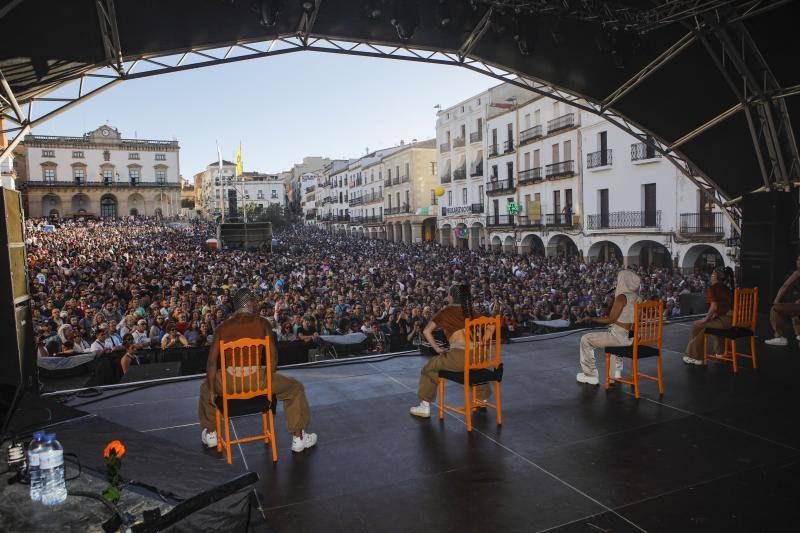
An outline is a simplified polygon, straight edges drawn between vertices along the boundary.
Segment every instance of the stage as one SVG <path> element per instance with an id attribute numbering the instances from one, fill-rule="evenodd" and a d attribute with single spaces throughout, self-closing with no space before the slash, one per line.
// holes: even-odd
<path id="1" fill-rule="evenodd" d="M 230 477 L 251 470 L 261 475 L 258 492 L 267 521 L 277 532 L 359 531 L 731 531 L 778 530 L 797 519 L 800 494 L 800 433 L 794 422 L 800 355 L 797 350 L 758 345 L 760 370 L 753 372 L 746 360 L 735 377 L 727 365 L 713 361 L 708 368 L 684 365 L 677 351 L 685 348 L 689 323 L 667 325 L 664 336 L 665 395 L 660 400 L 654 383 L 644 382 L 638 402 L 628 387 L 616 386 L 611 390 L 576 383 L 579 334 L 504 345 L 503 426 L 498 429 L 493 413 L 475 415 L 473 435 L 469 435 L 462 419 L 448 414 L 443 422 L 410 417 L 422 356 L 400 357 L 381 362 L 283 371 L 303 381 L 312 407 L 311 429 L 320 434 L 317 447 L 293 456 L 282 413 L 277 414 L 279 462 L 273 467 L 267 448 L 256 442 L 237 447 L 230 468 Z M 69 404 L 213 459 L 217 452 L 202 449 L 197 418 L 198 380 L 125 393 L 109 391 L 98 401 L 76 398 Z M 259 417 L 236 418 L 234 426 L 238 436 L 258 429 Z M 448 387 L 451 401 L 461 400 L 461 388 Z M 642 366 L 646 372 L 655 362 L 645 361 Z"/>

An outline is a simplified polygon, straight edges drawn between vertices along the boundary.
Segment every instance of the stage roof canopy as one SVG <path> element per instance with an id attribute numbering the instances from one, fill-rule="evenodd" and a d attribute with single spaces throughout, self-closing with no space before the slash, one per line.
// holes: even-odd
<path id="1" fill-rule="evenodd" d="M 10 137 L 118 81 L 224 62 L 308 50 L 456 64 L 508 80 L 517 75 L 537 91 L 580 103 L 652 136 L 660 151 L 686 160 L 689 171 L 717 188 L 721 202 L 768 184 L 786 185 L 798 179 L 796 112 L 800 81 L 800 54 L 795 35 L 800 13 L 798 2 L 774 0 L 654 0 L 649 2 L 578 0 L 172 0 L 83 0 L 59 1 L 7 0 L 0 9 L 3 32 L 0 69 L 7 83 L 0 103 Z M 60 94 L 70 84 L 78 86 L 75 95 Z"/>

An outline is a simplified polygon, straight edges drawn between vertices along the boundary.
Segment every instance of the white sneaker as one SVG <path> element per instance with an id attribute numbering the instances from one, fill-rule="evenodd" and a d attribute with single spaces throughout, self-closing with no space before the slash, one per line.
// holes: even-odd
<path id="1" fill-rule="evenodd" d="M 704 361 L 702 360 L 693 358 L 688 356 L 684 356 L 683 358 L 683 362 L 687 364 L 698 365 L 703 365 Z"/>
<path id="2" fill-rule="evenodd" d="M 312 447 L 316 444 L 317 440 L 317 435 L 314 433 L 307 433 L 303 430 L 302 437 L 293 436 L 291 448 L 293 452 L 301 452 L 306 449 Z"/>
<path id="3" fill-rule="evenodd" d="M 418 417 L 425 418 L 430 418 L 430 406 L 429 402 L 425 401 L 421 401 L 419 405 L 410 408 L 410 414 Z"/>
<path id="4" fill-rule="evenodd" d="M 578 373 L 576 378 L 579 383 L 591 384 L 592 385 L 598 385 L 599 381 L 597 376 L 588 376 L 583 373 Z"/>
<path id="5" fill-rule="evenodd" d="M 788 344 L 788 340 L 784 337 L 774 337 L 776 338 L 765 340 L 765 344 L 769 345 L 778 346 L 787 346 Z"/>
<path id="6" fill-rule="evenodd" d="M 218 444 L 216 431 L 210 432 L 204 428 L 202 432 L 201 439 L 203 444 L 210 448 L 216 448 Z"/>

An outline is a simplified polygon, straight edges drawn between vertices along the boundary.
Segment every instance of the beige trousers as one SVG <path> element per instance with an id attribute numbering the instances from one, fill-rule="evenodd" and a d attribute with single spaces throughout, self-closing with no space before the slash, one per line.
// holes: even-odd
<path id="1" fill-rule="evenodd" d="M 597 348 L 602 348 L 616 346 L 628 346 L 632 344 L 632 339 L 628 338 L 628 331 L 616 325 L 612 325 L 605 331 L 599 331 L 586 334 L 581 337 L 580 346 L 580 362 L 583 374 L 587 376 L 598 376 L 594 351 Z M 617 371 L 621 372 L 623 369 L 623 362 L 622 358 L 615 356 L 611 356 L 612 372 Z"/>
<path id="2" fill-rule="evenodd" d="M 418 389 L 418 396 L 422 401 L 435 402 L 437 395 L 439 378 L 438 373 L 441 370 L 463 372 L 465 356 L 463 348 L 452 348 L 443 355 L 439 355 L 433 356 L 423 368 L 421 372 Z M 491 388 L 487 385 L 482 385 L 478 387 L 477 394 L 478 399 L 484 400 L 488 399 L 491 393 Z"/>

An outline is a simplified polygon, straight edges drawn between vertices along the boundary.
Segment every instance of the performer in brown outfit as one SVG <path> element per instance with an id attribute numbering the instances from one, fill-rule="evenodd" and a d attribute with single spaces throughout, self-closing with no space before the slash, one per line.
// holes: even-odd
<path id="1" fill-rule="evenodd" d="M 317 434 L 304 432 L 310 421 L 310 412 L 303 385 L 295 379 L 276 373 L 278 357 L 275 335 L 274 336 L 270 322 L 258 315 L 255 297 L 247 288 L 240 288 L 233 294 L 232 301 L 237 310 L 215 330 L 215 338 L 210 350 L 207 366 L 207 379 L 201 383 L 198 411 L 202 429 L 202 442 L 210 448 L 217 446 L 215 393 L 221 391 L 222 385 L 220 374 L 220 342 L 231 342 L 244 338 L 262 338 L 271 337 L 270 349 L 273 394 L 283 403 L 288 429 L 293 434 L 292 451 L 300 452 L 315 445 L 317 441 Z M 259 371 L 266 375 L 266 367 L 259 367 Z M 233 388 L 233 380 L 227 380 L 228 387 Z M 230 374 L 233 368 L 226 369 Z"/>
<path id="2" fill-rule="evenodd" d="M 694 322 L 690 332 L 690 339 L 686 349 L 686 355 L 682 358 L 685 364 L 703 365 L 704 335 L 706 328 L 713 328 L 724 329 L 732 326 L 732 306 L 730 290 L 726 285 L 722 283 L 717 272 L 713 272 L 710 279 L 711 283 L 706 292 L 706 302 L 710 305 L 705 317 Z M 720 338 L 713 336 L 713 347 L 709 347 L 710 353 L 720 353 Z"/>

